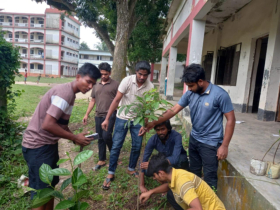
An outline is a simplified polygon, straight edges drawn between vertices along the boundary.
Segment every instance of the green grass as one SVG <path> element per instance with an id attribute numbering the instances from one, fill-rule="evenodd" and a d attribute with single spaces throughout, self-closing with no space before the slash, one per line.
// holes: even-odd
<path id="1" fill-rule="evenodd" d="M 24 91 L 20 97 L 16 97 L 16 102 L 17 106 L 15 112 L 14 110 L 14 115 L 19 117 L 24 116 L 31 116 L 34 112 L 37 106 L 40 101 L 42 96 L 51 88 L 49 87 L 34 86 L 24 85 L 20 85 L 17 84 L 13 85 L 13 90 L 24 90 Z"/>
<path id="2" fill-rule="evenodd" d="M 74 80 L 74 77 L 60 78 L 41 77 L 40 82 L 41 83 L 55 83 L 60 84 L 64 83 L 71 82 Z M 37 78 L 39 77 L 34 77 L 31 76 L 27 77 L 27 83 L 30 82 L 37 82 Z M 22 76 L 16 76 L 15 79 L 16 82 L 22 82 L 24 81 L 24 77 Z"/>

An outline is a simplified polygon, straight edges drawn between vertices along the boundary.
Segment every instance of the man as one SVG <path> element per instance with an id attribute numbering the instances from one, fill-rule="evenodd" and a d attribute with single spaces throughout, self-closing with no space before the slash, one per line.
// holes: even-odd
<path id="1" fill-rule="evenodd" d="M 182 79 L 188 87 L 188 91 L 183 95 L 177 104 L 161 116 L 158 121 L 154 121 L 148 124 L 146 128 L 141 128 L 139 135 L 143 135 L 145 131 L 148 131 L 156 125 L 169 119 L 181 111 L 184 107 L 189 106 L 192 125 L 192 130 L 190 135 L 189 146 L 190 171 L 200 177 L 202 176 L 202 167 L 203 169 L 204 179 L 208 185 L 217 189 L 217 177 L 218 161 L 226 158 L 228 154 L 228 147 L 234 130 L 235 122 L 235 117 L 233 107 L 229 96 L 226 91 L 210 82 L 205 80 L 205 73 L 203 68 L 198 64 L 192 64 L 185 67 Z M 225 131 L 225 135 L 223 135 L 223 115 L 227 120 Z"/>
<path id="2" fill-rule="evenodd" d="M 90 90 L 91 90 L 97 79 L 100 78 L 100 72 L 94 65 L 87 63 L 80 68 L 74 82 L 68 83 L 55 86 L 46 93 L 38 105 L 30 122 L 23 136 L 22 147 L 23 154 L 29 169 L 29 187 L 36 189 L 43 189 L 49 187 L 48 185 L 40 180 L 39 171 L 40 166 L 44 163 L 50 165 L 52 169 L 59 167 L 56 164 L 59 159 L 58 150 L 58 140 L 61 138 L 69 139 L 78 145 L 84 146 L 88 145 L 93 138 L 86 138 L 83 133 L 75 135 L 71 132 L 68 126 L 69 120 L 74 103 L 76 93 L 81 92 L 84 94 Z M 36 209 L 41 210 L 53 209 L 53 199 L 47 203 Z M 55 176 L 52 182 L 52 186 L 55 186 L 59 182 L 59 177 Z M 32 199 L 36 192 L 31 192 L 31 199 Z"/>
<path id="3" fill-rule="evenodd" d="M 27 70 L 25 68 L 24 79 L 24 84 L 26 84 L 27 76 Z"/>
<path id="4" fill-rule="evenodd" d="M 88 117 L 95 104 L 96 104 L 95 119 L 96 131 L 99 135 L 98 145 L 99 153 L 99 160 L 97 164 L 92 170 L 98 170 L 102 167 L 106 165 L 106 144 L 110 152 L 112 147 L 112 133 L 116 118 L 116 112 L 115 110 L 109 119 L 109 125 L 107 131 L 103 130 L 102 129 L 101 125 L 105 119 L 108 112 L 110 106 L 117 93 L 118 88 L 119 84 L 118 82 L 110 78 L 111 72 L 111 68 L 108 63 L 104 62 L 104 63 L 99 64 L 99 68 L 101 75 L 101 81 L 94 85 L 92 91 L 91 96 L 92 98 L 90 102 L 86 113 L 83 119 L 84 124 L 86 125 Z"/>
<path id="5" fill-rule="evenodd" d="M 140 185 L 140 189 L 142 193 L 149 191 L 145 188 L 144 173 L 147 177 L 147 170 L 149 165 L 148 161 L 154 149 L 160 153 L 164 154 L 169 163 L 175 168 L 181 168 L 179 169 L 189 170 L 189 165 L 187 156 L 186 152 L 183 147 L 182 142 L 182 136 L 177 131 L 173 130 L 169 120 L 155 126 L 156 134 L 151 137 L 146 145 L 142 163 L 141 164 L 142 173 L 141 174 Z M 174 209 L 181 209 L 181 207 L 174 201 L 174 197 L 170 189 L 167 194 L 167 200 L 172 204 Z"/>
<path id="6" fill-rule="evenodd" d="M 110 107 L 106 118 L 102 124 L 102 128 L 107 131 L 109 126 L 109 120 L 112 113 L 116 110 L 118 106 L 129 105 L 135 101 L 135 95 L 142 97 L 144 92 L 148 91 L 154 87 L 152 83 L 148 79 L 150 72 L 150 66 L 148 62 L 144 61 L 141 61 L 136 64 L 136 75 L 132 75 L 127 77 L 123 79 L 119 86 L 117 94 Z M 115 171 L 117 167 L 117 162 L 119 157 L 120 151 L 123 145 L 128 129 L 127 125 L 125 126 L 128 120 L 134 118 L 134 113 L 130 113 L 118 112 L 116 120 L 113 138 L 113 143 L 112 148 L 110 154 L 110 161 L 108 175 L 106 179 L 103 184 L 103 189 L 107 191 L 110 187 L 110 183 L 114 180 Z M 136 165 L 139 157 L 142 143 L 142 136 L 138 136 L 139 131 L 141 127 L 140 124 L 134 125 L 132 120 L 129 127 L 132 138 L 132 147 L 130 155 L 129 167 L 128 168 L 127 173 L 136 177 L 139 175 L 135 170 Z"/>
<path id="7" fill-rule="evenodd" d="M 225 207 L 221 201 L 207 183 L 197 176 L 185 170 L 172 168 L 167 159 L 161 153 L 152 157 L 149 164 L 148 170 L 148 174 L 158 181 L 162 185 L 147 192 L 141 194 L 140 199 L 141 202 L 146 202 L 152 194 L 167 192 L 170 188 L 174 195 L 177 204 L 181 205 L 181 209 L 204 210 L 225 210 Z"/>
<path id="8" fill-rule="evenodd" d="M 40 73 L 37 79 L 37 83 L 38 85 L 41 77 L 41 74 Z"/>

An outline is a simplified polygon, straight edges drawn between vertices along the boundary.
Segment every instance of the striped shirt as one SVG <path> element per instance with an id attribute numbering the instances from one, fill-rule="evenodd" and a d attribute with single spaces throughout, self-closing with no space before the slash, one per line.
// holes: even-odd
<path id="1" fill-rule="evenodd" d="M 185 170 L 180 169 L 176 169 L 172 168 L 172 178 L 169 187 L 172 191 L 175 199 L 178 204 L 184 209 L 188 209 L 191 203 L 194 199 L 199 198 L 203 210 L 225 210 L 224 205 L 214 192 L 208 185 L 208 184 L 196 175 Z"/>
<path id="2" fill-rule="evenodd" d="M 37 107 L 27 128 L 24 133 L 23 137 L 22 146 L 32 149 L 38 148 L 50 144 L 56 144 L 60 138 L 46 131 L 41 128 L 44 120 L 47 114 L 55 118 L 60 127 L 67 129 L 69 121 L 70 115 L 71 115 L 75 99 L 75 94 L 72 88 L 72 83 L 67 83 L 65 84 L 57 85 L 48 91 L 43 97 L 37 106 Z"/>

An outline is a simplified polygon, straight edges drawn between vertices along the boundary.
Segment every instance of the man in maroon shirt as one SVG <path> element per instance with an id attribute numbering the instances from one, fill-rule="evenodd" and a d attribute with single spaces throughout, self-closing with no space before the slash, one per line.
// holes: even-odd
<path id="1" fill-rule="evenodd" d="M 84 132 L 76 135 L 71 132 L 68 126 L 69 120 L 73 107 L 75 99 L 75 94 L 79 92 L 85 93 L 91 90 L 97 79 L 101 77 L 100 71 L 94 65 L 87 63 L 80 68 L 76 77 L 75 81 L 68 83 L 55 86 L 46 93 L 38 105 L 30 122 L 23 136 L 22 147 L 23 154 L 29 169 L 29 186 L 34 189 L 43 189 L 49 187 L 48 185 L 40 180 L 39 169 L 43 163 L 50 165 L 52 169 L 59 167 L 56 164 L 59 159 L 58 150 L 58 140 L 61 138 L 69 139 L 78 145 L 85 146 L 89 144 L 92 138 L 86 138 Z M 35 208 L 39 210 L 53 210 L 53 198 L 49 202 L 40 207 Z M 52 186 L 55 186 L 59 182 L 59 177 L 54 176 L 52 182 Z M 31 192 L 31 199 L 32 199 L 36 192 Z"/>

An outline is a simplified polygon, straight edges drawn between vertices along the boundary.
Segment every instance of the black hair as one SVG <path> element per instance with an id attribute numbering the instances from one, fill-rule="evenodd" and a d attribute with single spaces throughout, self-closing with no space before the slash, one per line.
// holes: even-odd
<path id="1" fill-rule="evenodd" d="M 171 125 L 170 120 L 167 120 L 159 124 L 157 124 L 154 128 L 154 130 L 158 129 L 156 128 L 163 125 L 165 125 L 168 130 L 171 131 L 172 130 L 172 126 Z"/>
<path id="2" fill-rule="evenodd" d="M 99 69 L 100 70 L 104 70 L 108 72 L 111 72 L 111 66 L 106 62 L 102 62 L 104 63 L 100 63 L 98 67 Z"/>
<path id="3" fill-rule="evenodd" d="M 194 63 L 184 67 L 184 70 L 182 78 L 182 82 L 189 83 L 197 83 L 199 79 L 204 80 L 205 80 L 205 72 L 202 66 L 198 64 L 194 64 Z"/>
<path id="4" fill-rule="evenodd" d="M 80 66 L 78 73 L 76 73 L 82 76 L 82 77 L 87 76 L 88 76 L 93 79 L 94 79 L 98 80 L 97 79 L 101 78 L 101 74 L 98 68 L 94 65 L 90 63 L 85 63 L 81 68 Z"/>
<path id="5" fill-rule="evenodd" d="M 147 175 L 152 177 L 155 172 L 157 175 L 160 170 L 165 172 L 165 173 L 169 174 L 172 168 L 172 167 L 169 162 L 166 158 L 164 154 L 162 153 L 158 153 L 157 155 L 153 155 L 150 160 L 149 163 L 147 171 Z"/>
<path id="6" fill-rule="evenodd" d="M 146 61 L 138 61 L 140 62 L 136 63 L 135 69 L 137 70 L 135 71 L 143 70 L 145 70 L 149 73 L 147 74 L 150 74 L 150 64 Z"/>

